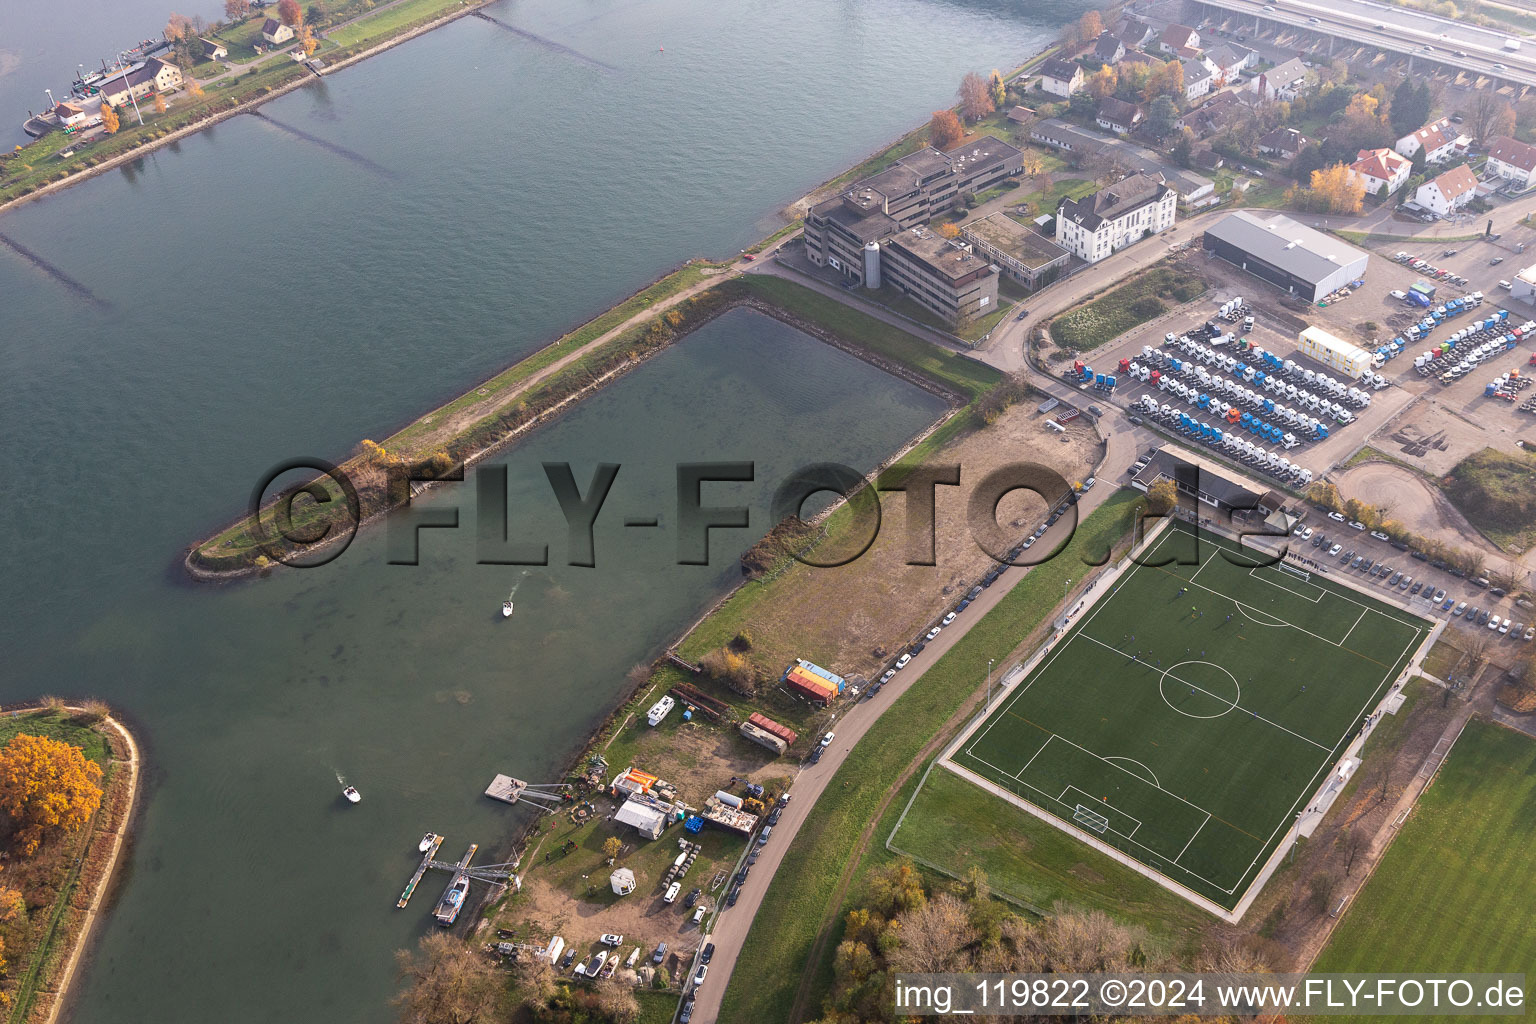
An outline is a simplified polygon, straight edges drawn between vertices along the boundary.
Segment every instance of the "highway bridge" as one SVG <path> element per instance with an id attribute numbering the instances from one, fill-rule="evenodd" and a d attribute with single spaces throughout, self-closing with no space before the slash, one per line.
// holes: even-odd
<path id="1" fill-rule="evenodd" d="M 1536 40 L 1524 40 L 1519 50 L 1506 49 L 1509 34 L 1371 0 L 1333 0 L 1326 5 L 1302 0 L 1189 0 L 1205 21 L 1266 38 L 1294 36 L 1296 48 L 1321 59 L 1348 55 L 1361 48 L 1374 49 L 1403 63 L 1405 72 L 1459 74 L 1468 78 L 1468 84 L 1510 89 L 1518 94 L 1536 85 Z"/>

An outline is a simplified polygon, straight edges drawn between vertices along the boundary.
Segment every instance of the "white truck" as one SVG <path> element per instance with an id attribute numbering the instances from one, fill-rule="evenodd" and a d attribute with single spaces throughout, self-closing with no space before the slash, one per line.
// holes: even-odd
<path id="1" fill-rule="evenodd" d="M 1521 50 L 1521 40 L 1513 38 L 1506 38 L 1503 45 L 1504 50 L 1513 52 Z"/>

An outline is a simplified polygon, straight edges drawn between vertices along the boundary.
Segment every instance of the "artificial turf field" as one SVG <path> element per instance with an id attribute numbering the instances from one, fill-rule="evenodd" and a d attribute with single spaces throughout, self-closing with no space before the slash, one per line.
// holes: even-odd
<path id="1" fill-rule="evenodd" d="M 1312 575 L 1308 581 L 1275 567 L 1256 567 L 1235 545 L 1180 525 L 1165 532 L 956 750 L 950 760 L 1126 853 L 1224 908 L 1233 908 L 1267 856 L 1421 644 L 1432 623 Z"/>

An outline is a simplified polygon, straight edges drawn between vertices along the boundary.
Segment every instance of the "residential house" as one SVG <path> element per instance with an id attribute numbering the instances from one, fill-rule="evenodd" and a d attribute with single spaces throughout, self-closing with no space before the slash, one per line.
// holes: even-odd
<path id="1" fill-rule="evenodd" d="M 182 76 L 179 68 L 174 64 L 158 58 L 153 58 L 129 68 L 124 74 L 113 75 L 99 85 L 101 98 L 114 108 L 154 93 L 170 92 L 182 86 Z"/>
<path id="2" fill-rule="evenodd" d="M 291 41 L 294 37 L 294 32 L 290 27 L 275 19 L 269 18 L 264 21 L 261 34 L 263 38 L 270 44 L 276 45 Z"/>
<path id="3" fill-rule="evenodd" d="M 1027 125 L 1033 122 L 1037 115 L 1035 109 L 1022 105 L 1015 105 L 1007 112 L 1006 119 L 1013 124 Z"/>
<path id="4" fill-rule="evenodd" d="M 1138 105 L 1110 96 L 1101 101 L 1095 119 L 1096 123 L 1102 128 L 1113 133 L 1121 135 L 1129 134 L 1144 120 Z"/>
<path id="5" fill-rule="evenodd" d="M 1368 195 L 1379 195 L 1384 186 L 1387 196 L 1395 193 L 1407 180 L 1411 172 L 1411 162 L 1391 149 L 1358 150 L 1357 159 L 1349 168 L 1352 174 L 1363 184 Z"/>
<path id="6" fill-rule="evenodd" d="M 1491 139 L 1488 143 L 1488 155 L 1484 176 L 1506 179 L 1523 189 L 1530 186 L 1536 173 L 1536 146 L 1525 144 L 1504 135 Z"/>
<path id="7" fill-rule="evenodd" d="M 1156 234 L 1173 226 L 1176 213 L 1177 193 L 1160 179 L 1137 173 L 1080 200 L 1064 200 L 1058 208 L 1056 222 L 1056 243 L 1089 263 L 1097 262 L 1150 234 Z"/>
<path id="8" fill-rule="evenodd" d="M 1049 94 L 1068 98 L 1083 88 L 1084 77 L 1082 67 L 1075 62 L 1058 57 L 1053 57 L 1044 62 L 1039 69 L 1039 84 L 1042 90 Z"/>
<path id="9" fill-rule="evenodd" d="M 1395 151 L 1405 157 L 1412 159 L 1416 153 L 1423 152 L 1425 163 L 1429 165 L 1445 162 L 1456 155 L 1460 134 L 1447 118 L 1441 118 L 1399 139 L 1394 147 Z"/>
<path id="10" fill-rule="evenodd" d="M 1460 209 L 1474 198 L 1478 183 L 1476 176 L 1466 164 L 1459 164 L 1419 187 L 1415 192 L 1414 201 L 1437 216 L 1443 218 Z"/>
<path id="11" fill-rule="evenodd" d="M 1149 24 L 1139 19 L 1127 16 L 1116 26 L 1115 31 L 1126 51 L 1134 51 L 1143 47 L 1156 37 L 1156 33 Z"/>
<path id="12" fill-rule="evenodd" d="M 1161 67 L 1166 61 L 1153 55 L 1137 50 L 1128 50 L 1121 59 L 1120 64 L 1133 63 L 1146 65 L 1150 69 Z"/>
<path id="13" fill-rule="evenodd" d="M 228 49 L 219 42 L 202 37 L 199 41 L 202 45 L 204 57 L 209 60 L 222 60 L 228 57 Z"/>
<path id="14" fill-rule="evenodd" d="M 1093 52 L 1093 56 L 1104 64 L 1116 64 L 1124 57 L 1126 50 L 1125 46 L 1119 37 L 1112 31 L 1106 30 L 1096 40 Z"/>
<path id="15" fill-rule="evenodd" d="M 1299 58 L 1293 58 L 1265 72 L 1261 72 L 1250 80 L 1248 88 L 1265 100 L 1292 102 L 1308 88 L 1308 72 Z"/>
<path id="16" fill-rule="evenodd" d="M 1193 53 L 1198 54 L 1201 44 L 1199 33 L 1195 29 L 1179 24 L 1171 24 L 1164 29 L 1160 37 L 1158 48 L 1163 52 L 1183 56 Z"/>
<path id="17" fill-rule="evenodd" d="M 1215 79 L 1210 69 L 1201 60 L 1181 58 L 1184 70 L 1183 81 L 1184 95 L 1187 102 L 1208 94 L 1211 90 Z"/>
<path id="18" fill-rule="evenodd" d="M 1256 54 L 1252 51 L 1233 43 L 1224 42 L 1204 53 L 1203 57 L 1207 67 L 1212 71 L 1216 87 L 1224 86 L 1234 81 L 1241 71 L 1255 62 Z"/>
<path id="19" fill-rule="evenodd" d="M 1110 141 L 1070 123 L 1054 118 L 1047 118 L 1030 125 L 1030 140 L 1048 147 L 1080 156 L 1090 156 L 1098 154 L 1111 145 Z"/>
<path id="20" fill-rule="evenodd" d="M 1030 127 L 1031 141 L 1071 154 L 1074 164 L 1102 169 L 1113 166 L 1157 178 L 1176 192 L 1179 202 L 1187 209 L 1194 209 L 1219 201 L 1213 180 L 1195 172 L 1178 167 L 1150 149 L 1126 139 L 1105 137 L 1058 119 L 1043 119 Z"/>
<path id="21" fill-rule="evenodd" d="M 1275 156 L 1283 160 L 1293 160 L 1304 148 L 1313 143 L 1297 129 L 1286 127 L 1279 127 L 1259 139 L 1256 148 L 1261 155 Z"/>

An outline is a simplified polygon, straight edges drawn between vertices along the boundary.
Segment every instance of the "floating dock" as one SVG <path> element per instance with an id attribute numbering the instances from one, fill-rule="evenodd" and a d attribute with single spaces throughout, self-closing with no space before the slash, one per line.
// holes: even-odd
<path id="1" fill-rule="evenodd" d="M 424 855 L 420 864 L 406 885 L 397 903 L 397 908 L 401 909 L 405 908 L 413 895 L 421 880 L 432 865 L 433 860 L 444 840 L 444 836 L 438 835 Z"/>
<path id="2" fill-rule="evenodd" d="M 485 795 L 493 799 L 511 804 L 517 804 L 528 787 L 527 782 L 502 774 L 497 774 L 485 791 Z"/>

